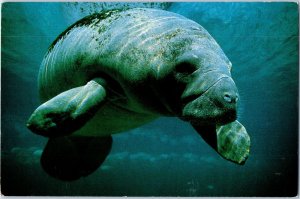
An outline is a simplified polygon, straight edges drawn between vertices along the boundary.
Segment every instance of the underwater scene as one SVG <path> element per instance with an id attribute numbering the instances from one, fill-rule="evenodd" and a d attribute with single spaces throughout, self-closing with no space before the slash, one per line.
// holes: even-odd
<path id="1" fill-rule="evenodd" d="M 8 196 L 181 196 L 190 197 L 213 196 L 267 196 L 271 197 L 278 196 L 290 197 L 298 195 L 298 147 L 299 33 L 298 4 L 291 2 L 173 2 L 128 3 L 124 2 L 36 3 L 10 3 L 2 3 L 1 30 L 1 194 Z M 203 64 L 217 53 L 227 64 L 232 63 L 231 74 L 239 93 L 238 97 L 224 95 L 224 100 L 230 103 L 237 102 L 237 120 L 245 127 L 246 131 L 242 129 L 251 140 L 249 157 L 245 157 L 237 164 L 217 149 L 211 142 L 211 134 L 207 137 L 186 119 L 166 114 L 160 117 L 154 117 L 125 131 L 111 135 L 113 140 L 108 156 L 103 158 L 103 164 L 87 175 L 74 180 L 61 180 L 49 175 L 40 161 L 49 138 L 34 133 L 25 126 L 31 115 L 41 104 L 38 88 L 38 79 L 39 69 L 45 56 L 53 51 L 59 53 L 59 46 L 68 36 L 61 35 L 57 41 L 56 38 L 70 26 L 84 17 L 97 13 L 109 13 L 94 16 L 108 18 L 116 9 L 125 10 L 133 8 L 151 8 L 178 14 L 186 18 L 182 27 L 187 24 L 196 22 L 209 32 L 201 31 L 205 35 L 210 34 L 214 40 L 209 39 L 199 48 L 216 49 L 212 55 L 203 50 Z M 167 93 L 179 89 L 170 78 L 156 84 L 167 92 L 146 92 L 140 88 L 141 95 L 153 100 L 163 101 L 169 105 L 168 110 L 172 109 L 177 99 Z M 144 56 L 133 63 L 153 63 L 146 58 L 157 48 L 168 46 L 164 41 L 156 43 L 148 42 L 148 48 L 141 52 Z M 165 24 L 158 19 L 160 29 L 168 31 L 175 24 L 171 17 Z M 124 80 L 111 89 L 123 98 L 124 93 L 119 93 L 118 86 L 129 87 Z M 127 42 L 128 38 L 116 37 L 112 48 Z M 53 154 L 59 156 L 63 144 L 54 143 Z M 62 89 L 69 80 L 55 80 L 57 89 Z M 117 128 L 123 117 L 111 119 L 111 127 Z M 123 119 L 139 123 L 140 116 L 129 115 Z M 128 31 L 117 26 L 109 27 L 101 29 L 106 32 L 113 28 L 121 33 Z M 125 53 L 125 59 L 116 58 L 117 62 L 124 65 L 129 61 L 126 57 L 135 55 Z M 169 56 L 162 53 L 157 62 L 164 63 L 174 60 L 164 58 Z M 73 53 L 93 44 L 86 45 L 79 42 L 80 48 L 69 48 Z M 69 169 L 81 167 L 85 163 L 73 161 Z M 122 75 L 129 79 L 138 78 L 130 75 L 130 67 Z M 162 64 L 161 74 L 166 71 L 175 74 L 173 70 Z M 52 87 L 45 87 L 47 100 L 56 95 L 48 96 Z M 176 32 L 165 37 L 170 40 L 181 33 Z M 87 22 L 83 20 L 73 27 L 86 26 Z M 242 148 L 244 145 L 234 138 L 233 143 Z M 85 150 L 79 147 L 84 145 L 83 140 L 77 148 L 83 155 Z M 93 81 L 93 85 L 99 85 L 101 90 L 103 81 Z M 88 37 L 88 32 L 82 32 L 82 42 Z M 152 39 L 145 37 L 142 44 L 136 42 L 137 47 Z M 81 125 L 82 120 L 75 121 L 71 126 Z M 88 155 L 97 153 L 97 150 L 87 151 Z M 176 46 L 182 51 L 186 51 L 184 46 Z M 214 124 L 212 133 L 219 131 Z M 70 73 L 71 78 L 77 78 L 76 74 Z M 115 62 L 111 53 L 110 62 Z M 77 44 L 71 40 L 70 46 Z M 211 63 L 217 63 L 216 59 L 212 59 Z M 92 73 L 87 68 L 84 73 Z M 205 73 L 197 72 L 200 77 Z M 224 128 L 226 133 L 232 130 Z M 137 14 L 132 18 L 140 18 Z M 151 31 L 151 26 L 145 29 Z M 233 139 L 229 135 L 226 139 Z M 171 56 L 180 56 L 176 53 Z"/>

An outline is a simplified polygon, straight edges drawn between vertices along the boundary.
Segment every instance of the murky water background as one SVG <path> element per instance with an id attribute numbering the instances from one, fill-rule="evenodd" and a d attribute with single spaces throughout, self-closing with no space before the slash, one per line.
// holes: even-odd
<path id="1" fill-rule="evenodd" d="M 298 7 L 296 3 L 152 3 L 144 4 L 114 3 L 6 3 L 2 5 L 1 92 L 1 182 L 2 195 L 48 195 L 147 196 L 295 196 L 297 192 L 298 172 L 298 56 L 299 37 L 298 26 Z M 252 144 L 250 157 L 244 166 L 238 166 L 226 161 L 213 151 L 188 124 L 175 118 L 162 118 L 139 128 L 114 136 L 114 144 L 110 155 L 101 168 L 91 175 L 71 183 L 62 182 L 50 177 L 42 170 L 39 161 L 46 139 L 31 133 L 25 126 L 26 119 L 39 104 L 37 92 L 37 76 L 40 63 L 51 42 L 67 27 L 84 16 L 103 9 L 126 7 L 154 7 L 178 13 L 198 22 L 207 29 L 220 45 L 233 64 L 232 74 L 240 91 L 241 97 L 239 112 L 239 119 L 246 127 L 251 137 Z"/>

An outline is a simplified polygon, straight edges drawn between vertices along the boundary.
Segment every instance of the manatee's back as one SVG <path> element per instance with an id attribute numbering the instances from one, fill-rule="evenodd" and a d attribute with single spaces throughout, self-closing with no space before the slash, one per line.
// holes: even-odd
<path id="1" fill-rule="evenodd" d="M 61 92 L 74 87 L 80 86 L 85 84 L 90 75 L 92 76 L 94 71 L 90 71 L 96 63 L 96 54 L 99 50 L 99 46 L 98 39 L 101 38 L 101 32 L 96 30 L 94 26 L 101 20 L 105 19 L 109 14 L 108 12 L 107 15 L 103 14 L 96 14 L 85 18 L 75 23 L 58 36 L 56 40 L 50 46 L 47 53 L 44 58 L 39 71 L 39 90 L 42 101 L 46 101 Z"/>

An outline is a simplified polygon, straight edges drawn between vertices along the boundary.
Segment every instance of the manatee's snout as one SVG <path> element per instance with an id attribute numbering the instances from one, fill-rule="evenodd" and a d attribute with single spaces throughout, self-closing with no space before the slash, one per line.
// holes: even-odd
<path id="1" fill-rule="evenodd" d="M 203 124 L 225 124 L 231 122 L 235 120 L 237 116 L 237 104 L 239 97 L 238 91 L 236 86 L 234 82 L 230 76 L 226 76 L 224 75 L 218 79 L 213 82 L 204 92 L 195 98 L 190 100 L 186 105 L 184 105 L 182 115 L 182 119 L 190 121 L 194 123 Z"/>
<path id="2" fill-rule="evenodd" d="M 238 91 L 234 82 L 230 77 L 225 77 L 223 78 L 222 78 L 214 85 L 208 90 L 207 97 L 209 97 L 218 107 L 223 108 L 228 111 L 232 111 L 236 112 L 237 100 L 238 102 L 239 96 Z"/>
<path id="3" fill-rule="evenodd" d="M 217 123 L 221 124 L 225 124 L 229 122 L 231 122 L 235 120 L 237 116 L 237 104 L 239 97 L 238 91 L 236 86 L 234 82 L 231 77 L 224 77 L 220 79 L 212 86 L 212 87 L 208 89 L 207 93 L 203 95 L 210 100 L 214 106 L 212 108 L 212 113 L 216 113 L 216 119 Z"/>

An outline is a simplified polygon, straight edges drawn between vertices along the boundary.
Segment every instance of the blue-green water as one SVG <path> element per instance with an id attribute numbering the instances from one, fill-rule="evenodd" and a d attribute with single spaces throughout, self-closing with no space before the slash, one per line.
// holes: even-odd
<path id="1" fill-rule="evenodd" d="M 296 196 L 298 189 L 298 73 L 299 57 L 298 7 L 297 3 L 169 3 L 161 4 L 91 3 L 2 3 L 1 84 L 1 188 L 3 195 L 29 195 L 130 196 Z M 26 121 L 32 112 L 39 104 L 37 89 L 37 76 L 39 66 L 48 47 L 57 36 L 70 25 L 84 16 L 103 9 L 129 7 L 156 7 L 178 13 L 198 22 L 207 29 L 220 45 L 233 64 L 232 75 L 240 91 L 241 99 L 239 110 L 239 119 L 246 127 L 251 137 L 252 144 L 250 157 L 244 166 L 238 166 L 223 159 L 210 148 L 188 124 L 175 118 L 163 118 L 131 131 L 113 136 L 114 141 L 112 151 L 102 166 L 93 174 L 74 182 L 63 182 L 48 176 L 42 169 L 38 162 L 47 139 L 31 133 L 25 126 Z"/>

